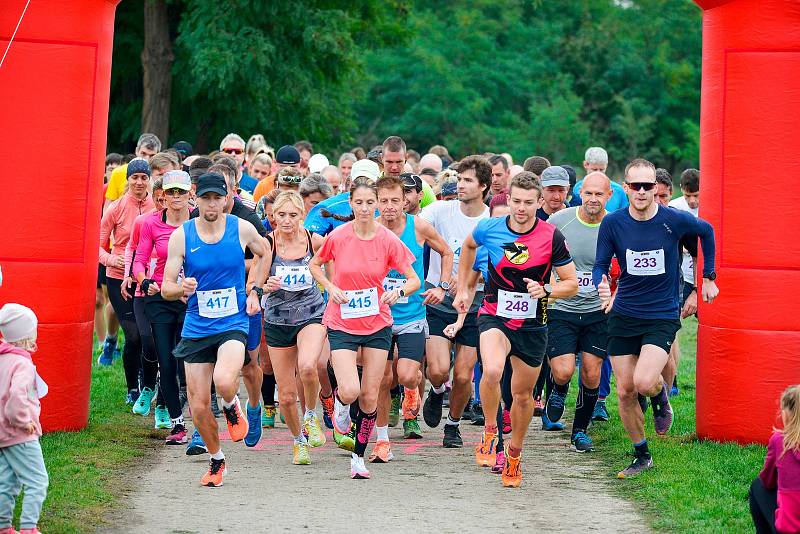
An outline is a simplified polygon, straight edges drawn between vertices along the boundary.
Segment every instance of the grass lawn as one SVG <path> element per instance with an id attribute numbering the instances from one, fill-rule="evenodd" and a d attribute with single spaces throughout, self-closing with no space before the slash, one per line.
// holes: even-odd
<path id="1" fill-rule="evenodd" d="M 695 422 L 695 355 L 697 322 L 693 320 L 686 320 L 679 336 L 682 356 L 679 365 L 678 379 L 680 388 L 680 395 L 671 399 L 675 415 L 675 423 L 668 438 L 657 438 L 652 425 L 652 410 L 648 410 L 646 421 L 646 433 L 656 468 L 636 478 L 617 482 L 619 493 L 642 504 L 641 510 L 656 530 L 676 532 L 752 532 L 753 528 L 748 508 L 747 495 L 750 483 L 762 467 L 766 448 L 759 446 L 742 447 L 731 443 L 724 444 L 697 440 Z M 590 432 L 599 455 L 607 466 L 608 474 L 612 477 L 632 460 L 632 446 L 617 415 L 616 398 L 612 382 L 612 395 L 607 402 L 613 419 L 608 423 L 594 424 Z"/>
<path id="2" fill-rule="evenodd" d="M 91 403 L 89 426 L 81 432 L 61 432 L 46 434 L 41 441 L 45 461 L 50 479 L 50 485 L 39 526 L 43 532 L 78 533 L 92 531 L 102 524 L 103 517 L 124 489 L 126 482 L 120 475 L 125 469 L 142 460 L 147 451 L 156 449 L 153 438 L 158 435 L 152 428 L 152 416 L 145 418 L 134 416 L 124 404 L 126 387 L 120 360 L 111 367 L 98 368 L 95 364 L 92 371 Z"/>

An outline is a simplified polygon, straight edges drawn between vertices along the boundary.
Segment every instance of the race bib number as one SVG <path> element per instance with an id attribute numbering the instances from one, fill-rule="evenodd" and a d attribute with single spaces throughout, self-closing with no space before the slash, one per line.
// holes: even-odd
<path id="1" fill-rule="evenodd" d="M 497 316 L 512 319 L 535 319 L 537 312 L 537 300 L 527 293 L 506 291 L 502 289 L 498 291 L 498 301 Z"/>
<path id="2" fill-rule="evenodd" d="M 629 274 L 640 276 L 651 276 L 665 274 L 665 266 L 664 253 L 663 249 L 652 250 L 648 251 L 633 251 L 629 249 L 626 252 L 626 269 Z"/>
<path id="3" fill-rule="evenodd" d="M 225 289 L 197 291 L 198 306 L 200 316 L 208 318 L 220 318 L 230 316 L 239 312 L 236 291 L 235 287 Z"/>
<path id="4" fill-rule="evenodd" d="M 405 279 L 386 277 L 383 281 L 383 288 L 385 292 L 391 291 L 395 289 L 401 289 L 404 285 L 406 281 Z M 401 304 L 408 303 L 408 296 L 400 298 L 395 302 Z"/>
<path id="5" fill-rule="evenodd" d="M 692 258 L 689 254 L 684 252 L 682 262 L 682 273 L 685 280 L 691 283 L 694 283 L 694 263 Z"/>
<path id="6" fill-rule="evenodd" d="M 451 238 L 449 243 L 450 247 L 454 254 L 453 267 L 453 273 L 457 273 L 457 269 L 463 244 L 463 240 L 458 238 Z"/>
<path id="7" fill-rule="evenodd" d="M 292 292 L 302 291 L 313 287 L 313 279 L 308 266 L 277 266 L 275 271 L 277 276 L 281 279 L 281 289 Z"/>
<path id="8" fill-rule="evenodd" d="M 596 289 L 593 284 L 592 273 L 588 272 L 578 271 L 577 273 L 578 287 L 579 293 L 584 294 L 590 293 Z"/>
<path id="9" fill-rule="evenodd" d="M 368 289 L 344 291 L 345 296 L 348 302 L 340 305 L 342 319 L 349 319 L 373 316 L 379 313 L 378 289 L 373 287 Z"/>

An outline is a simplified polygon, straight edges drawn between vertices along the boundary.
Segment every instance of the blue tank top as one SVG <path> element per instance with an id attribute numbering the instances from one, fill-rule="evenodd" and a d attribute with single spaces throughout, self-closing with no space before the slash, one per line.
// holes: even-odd
<path id="1" fill-rule="evenodd" d="M 391 307 L 392 316 L 395 324 L 400 325 L 420 320 L 426 317 L 425 307 L 422 303 L 424 299 L 420 294 L 425 290 L 419 289 L 414 293 L 399 301 Z M 417 241 L 415 229 L 415 216 L 406 213 L 406 226 L 400 238 L 416 258 L 412 265 L 413 269 L 422 282 L 424 278 L 424 249 Z M 391 270 L 384 280 L 384 290 L 395 287 L 401 287 L 405 282 L 405 276 L 395 270 Z M 391 283 L 392 280 L 400 282 Z"/>
<path id="2" fill-rule="evenodd" d="M 239 219 L 233 215 L 225 214 L 225 230 L 221 240 L 213 244 L 206 243 L 199 236 L 196 227 L 196 219 L 191 219 L 183 224 L 185 244 L 184 276 L 196 278 L 198 287 L 195 292 L 188 300 L 186 314 L 181 336 L 185 338 L 194 339 L 202 338 L 226 332 L 239 331 L 247 335 L 249 328 L 249 320 L 246 312 L 245 271 L 244 251 L 239 239 Z"/>

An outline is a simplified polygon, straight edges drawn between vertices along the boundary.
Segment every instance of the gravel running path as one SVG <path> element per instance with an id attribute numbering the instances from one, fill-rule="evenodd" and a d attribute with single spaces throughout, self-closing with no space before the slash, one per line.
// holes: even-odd
<path id="1" fill-rule="evenodd" d="M 121 499 L 121 509 L 112 514 L 102 531 L 119 533 L 298 532 L 364 532 L 427 532 L 446 533 L 518 531 L 537 532 L 648 532 L 648 527 L 633 505 L 612 493 L 613 480 L 608 478 L 590 455 L 571 452 L 567 447 L 568 433 L 540 431 L 535 417 L 523 454 L 523 483 L 521 489 L 502 488 L 499 476 L 474 464 L 473 445 L 480 439 L 480 428 L 462 421 L 463 450 L 441 448 L 442 429 L 426 429 L 422 440 L 402 440 L 402 427 L 389 428 L 395 459 L 388 464 L 368 464 L 372 480 L 349 480 L 349 453 L 336 448 L 329 431 L 327 444 L 311 451 L 312 466 L 292 466 L 291 440 L 284 424 L 264 432 L 261 442 L 253 449 L 228 441 L 226 432 L 221 433 L 228 466 L 223 488 L 202 488 L 198 481 L 207 468 L 207 456 L 186 457 L 183 447 L 164 447 L 148 471 L 130 474 L 130 490 Z M 588 524 L 575 523 L 583 518 L 590 519 Z M 224 420 L 219 418 L 220 428 L 225 429 Z"/>

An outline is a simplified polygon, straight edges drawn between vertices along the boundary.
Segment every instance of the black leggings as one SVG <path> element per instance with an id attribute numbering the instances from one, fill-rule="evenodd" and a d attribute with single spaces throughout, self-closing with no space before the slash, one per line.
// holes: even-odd
<path id="1" fill-rule="evenodd" d="M 501 379 L 501 393 L 503 404 L 506 410 L 510 410 L 513 402 L 513 397 L 511 388 L 512 368 L 510 357 L 506 357 L 504 370 Z"/>
<path id="2" fill-rule="evenodd" d="M 178 303 L 164 301 L 159 295 L 148 297 L 146 304 L 146 311 L 150 321 L 159 362 L 160 374 L 160 385 L 164 400 L 171 419 L 176 419 L 182 416 L 182 409 L 179 396 L 178 373 L 178 362 L 172 353 L 179 341 L 185 315 L 185 307 Z"/>
<path id="3" fill-rule="evenodd" d="M 133 309 L 133 299 L 123 300 L 120 291 L 122 280 L 107 277 L 107 284 L 109 299 L 125 335 L 125 341 L 122 358 L 126 382 L 128 390 L 139 390 L 138 378 L 141 362 L 142 344 Z M 136 284 L 134 283 L 129 291 L 132 295 L 135 290 Z"/>
<path id="4" fill-rule="evenodd" d="M 135 317 L 142 344 L 142 356 L 141 360 L 142 378 L 142 386 L 152 390 L 156 387 L 158 371 L 158 359 L 156 351 L 150 323 L 145 313 L 145 303 L 143 297 L 134 297 L 134 302 L 133 304 Z M 163 405 L 163 400 L 159 389 L 159 400 L 157 400 L 157 405 Z"/>
<path id="5" fill-rule="evenodd" d="M 749 495 L 749 502 L 751 514 L 757 534 L 772 534 L 776 533 L 775 526 L 775 512 L 777 508 L 777 490 L 765 488 L 760 478 L 757 476 L 751 485 Z"/>

